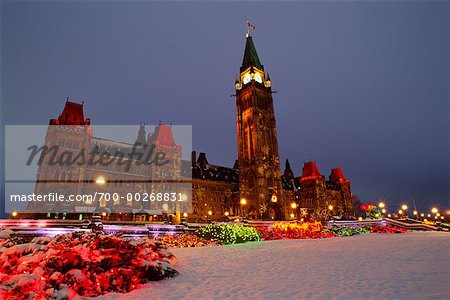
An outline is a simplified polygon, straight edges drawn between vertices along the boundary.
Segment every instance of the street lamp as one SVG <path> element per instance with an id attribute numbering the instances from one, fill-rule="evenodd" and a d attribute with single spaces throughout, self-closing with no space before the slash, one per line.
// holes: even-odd
<path id="1" fill-rule="evenodd" d="M 334 208 L 333 205 L 329 205 L 328 208 L 331 212 Z"/>
<path id="2" fill-rule="evenodd" d="M 212 215 L 212 211 L 210 209 L 208 212 L 209 217 L 210 216 Z"/>
<path id="3" fill-rule="evenodd" d="M 294 201 L 292 204 L 291 202 L 291 207 L 292 209 L 296 209 L 297 207 L 297 205 Z"/>
<path id="4" fill-rule="evenodd" d="M 378 206 L 380 206 L 378 207 L 382 209 L 385 208 L 385 203 L 384 202 L 380 202 Z"/>
<path id="5" fill-rule="evenodd" d="M 434 215 L 435 214 L 438 213 L 438 209 L 435 207 L 433 207 L 431 211 Z"/>
<path id="6" fill-rule="evenodd" d="M 240 203 L 242 205 L 246 205 L 247 204 L 247 200 L 245 198 L 241 198 Z"/>
<path id="7" fill-rule="evenodd" d="M 225 211 L 224 215 L 227 216 L 229 216 L 229 212 L 227 211 Z"/>
<path id="8" fill-rule="evenodd" d="M 404 212 L 405 211 L 408 209 L 408 206 L 405 204 L 403 204 L 401 208 Z"/>
<path id="9" fill-rule="evenodd" d="M 104 177 L 102 176 L 98 176 L 95 181 L 96 184 L 102 186 L 106 183 L 106 181 Z"/>
<path id="10" fill-rule="evenodd" d="M 291 219 L 294 219 L 295 216 L 292 212 L 290 215 Z"/>
<path id="11" fill-rule="evenodd" d="M 403 214 L 403 210 L 399 210 L 398 212 L 401 216 Z"/>
<path id="12" fill-rule="evenodd" d="M 386 209 L 383 208 L 381 211 L 384 215 L 386 213 Z"/>

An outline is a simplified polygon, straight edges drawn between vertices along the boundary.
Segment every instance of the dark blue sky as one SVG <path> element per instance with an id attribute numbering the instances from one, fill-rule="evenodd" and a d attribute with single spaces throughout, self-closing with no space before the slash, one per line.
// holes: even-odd
<path id="1" fill-rule="evenodd" d="M 242 61 L 245 39 L 245 21 L 249 20 L 257 26 L 253 38 L 262 62 L 271 75 L 274 90 L 279 92 L 274 96 L 281 159 L 289 158 L 295 173 L 299 175 L 304 161 L 315 160 L 321 172 L 328 176 L 330 168 L 340 166 L 351 180 L 353 191 L 366 201 L 377 200 L 382 196 L 393 206 L 415 199 L 420 208 L 428 208 L 434 203 L 447 210 L 450 205 L 450 2 L 416 1 L 274 2 L 92 2 L 24 2 L 1 1 L 1 106 L 3 124 L 45 124 L 61 112 L 67 95 L 76 101 L 85 100 L 85 113 L 96 124 L 138 124 L 141 120 L 151 125 L 159 122 L 193 125 L 193 148 L 206 153 L 211 163 L 231 166 L 236 158 L 235 108 L 234 97 L 234 78 Z"/>

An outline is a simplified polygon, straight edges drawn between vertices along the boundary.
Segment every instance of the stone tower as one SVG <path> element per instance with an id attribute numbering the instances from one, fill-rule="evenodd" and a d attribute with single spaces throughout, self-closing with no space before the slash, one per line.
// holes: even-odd
<path id="1" fill-rule="evenodd" d="M 247 33 L 245 49 L 240 74 L 236 76 L 236 120 L 238 148 L 239 185 L 241 212 L 250 218 L 261 219 L 269 218 L 276 219 L 282 219 L 283 206 L 279 156 L 276 126 L 270 77 L 264 70 L 259 58 L 250 33 Z"/>

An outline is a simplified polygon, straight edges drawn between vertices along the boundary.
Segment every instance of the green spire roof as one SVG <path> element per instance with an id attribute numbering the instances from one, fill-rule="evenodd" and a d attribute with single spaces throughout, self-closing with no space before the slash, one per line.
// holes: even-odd
<path id="1" fill-rule="evenodd" d="M 263 71 L 265 69 L 264 68 L 260 61 L 255 47 L 252 38 L 250 34 L 248 34 L 246 38 L 246 42 L 243 61 L 240 71 L 242 72 L 248 68 L 251 67 L 255 67 Z"/>

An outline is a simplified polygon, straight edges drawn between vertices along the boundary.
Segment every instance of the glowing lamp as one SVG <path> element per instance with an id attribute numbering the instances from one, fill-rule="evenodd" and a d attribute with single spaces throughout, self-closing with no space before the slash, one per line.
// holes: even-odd
<path id="1" fill-rule="evenodd" d="M 386 209 L 383 208 L 382 211 L 383 215 L 384 214 L 386 213 Z"/>
<path id="2" fill-rule="evenodd" d="M 435 207 L 433 207 L 431 211 L 434 215 L 435 214 L 438 213 L 438 209 Z"/>
<path id="3" fill-rule="evenodd" d="M 428 214 L 427 217 L 430 218 L 431 216 L 431 214 Z"/>
<path id="4" fill-rule="evenodd" d="M 297 205 L 294 201 L 292 204 L 291 202 L 291 207 L 292 209 L 296 209 L 297 207 Z"/>
<path id="5" fill-rule="evenodd" d="M 102 176 L 100 176 L 96 178 L 95 182 L 96 184 L 101 186 L 105 184 L 106 182 L 105 178 Z"/>
<path id="6" fill-rule="evenodd" d="M 242 205 L 246 205 L 247 204 L 247 200 L 244 198 L 243 197 L 240 201 L 241 206 Z"/>
<path id="7" fill-rule="evenodd" d="M 225 216 L 229 216 L 229 212 L 227 210 L 224 214 Z"/>
<path id="8" fill-rule="evenodd" d="M 210 216 L 212 215 L 212 211 L 210 209 L 208 212 L 209 217 Z"/>
<path id="9" fill-rule="evenodd" d="M 391 218 L 391 214 L 388 214 L 388 217 Z"/>
<path id="10" fill-rule="evenodd" d="M 290 216 L 292 220 L 295 216 L 292 212 L 290 215 Z"/>
<path id="11" fill-rule="evenodd" d="M 277 201 L 277 196 L 276 195 L 272 195 L 271 200 L 272 202 L 276 203 Z"/>
<path id="12" fill-rule="evenodd" d="M 17 211 L 13 211 L 11 215 L 13 216 L 11 217 L 16 217 L 18 215 Z"/>
<path id="13" fill-rule="evenodd" d="M 329 205 L 328 208 L 331 212 L 332 211 L 334 207 L 332 206 L 334 205 Z"/>
<path id="14" fill-rule="evenodd" d="M 361 221 L 364 219 L 361 217 L 359 217 L 358 220 Z"/>
<path id="15" fill-rule="evenodd" d="M 408 209 L 408 206 L 404 204 L 404 206 L 403 204 L 401 208 L 404 212 L 405 211 Z"/>
<path id="16" fill-rule="evenodd" d="M 436 213 L 436 216 L 439 217 L 440 217 L 440 213 Z"/>
<path id="17" fill-rule="evenodd" d="M 418 212 L 416 210 L 412 213 L 416 216 L 418 215 Z"/>
<path id="18" fill-rule="evenodd" d="M 423 217 L 425 216 L 424 213 L 421 213 L 420 216 Z"/>
<path id="19" fill-rule="evenodd" d="M 184 215 L 182 216 L 186 218 L 188 215 L 188 213 L 184 212 L 183 214 Z"/>
<path id="20" fill-rule="evenodd" d="M 444 218 L 444 216 L 441 216 L 442 221 Z"/>
<path id="21" fill-rule="evenodd" d="M 103 212 L 102 215 L 104 218 L 106 216 L 106 212 Z"/>
<path id="22" fill-rule="evenodd" d="M 399 214 L 403 214 L 403 210 L 399 210 L 398 212 Z"/>
<path id="23" fill-rule="evenodd" d="M 385 203 L 384 202 L 380 202 L 378 206 L 380 207 L 378 208 L 385 208 Z"/>

